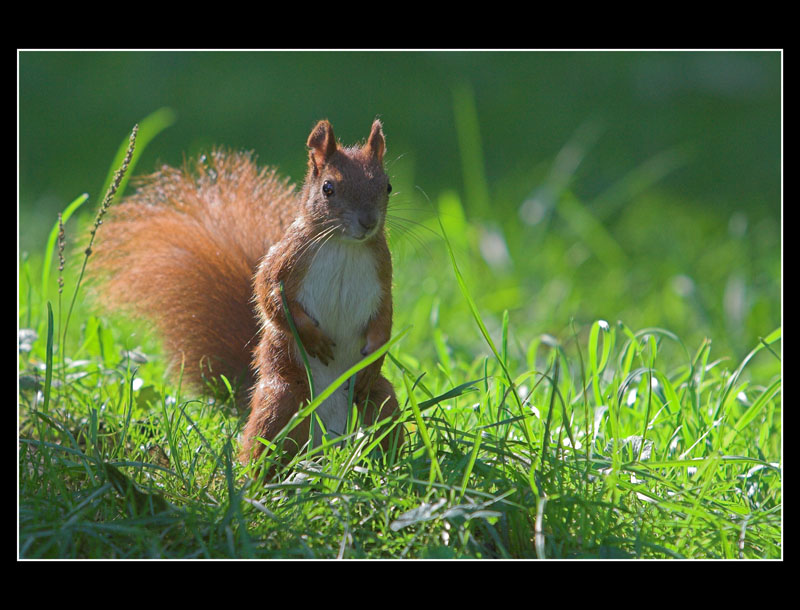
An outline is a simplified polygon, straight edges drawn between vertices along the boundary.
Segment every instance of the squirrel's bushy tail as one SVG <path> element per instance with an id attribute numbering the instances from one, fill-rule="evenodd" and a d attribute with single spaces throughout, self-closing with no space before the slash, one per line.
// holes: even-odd
<path id="1" fill-rule="evenodd" d="M 192 168 L 177 169 L 165 167 L 140 181 L 137 192 L 111 208 L 97 234 L 96 247 L 88 269 L 100 280 L 93 283 L 95 295 L 106 309 L 124 310 L 151 323 L 162 338 L 173 371 L 179 371 L 183 361 L 184 379 L 197 387 L 207 378 L 224 374 L 231 382 L 242 379 L 248 388 L 254 378 L 251 368 L 252 353 L 258 342 L 258 322 L 253 305 L 253 276 L 258 263 L 273 243 L 277 242 L 293 217 L 295 202 L 294 188 L 271 169 L 259 169 L 248 154 L 217 152 L 200 158 Z"/>

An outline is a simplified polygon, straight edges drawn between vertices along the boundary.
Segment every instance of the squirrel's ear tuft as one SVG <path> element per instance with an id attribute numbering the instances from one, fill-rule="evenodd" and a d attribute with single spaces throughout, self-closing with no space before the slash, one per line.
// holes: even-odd
<path id="1" fill-rule="evenodd" d="M 332 126 L 328 120 L 321 120 L 316 125 L 309 135 L 307 145 L 310 149 L 309 163 L 317 172 L 326 164 L 330 157 L 337 149 L 337 145 Z"/>
<path id="2" fill-rule="evenodd" d="M 371 131 L 365 146 L 366 150 L 377 158 L 378 162 L 382 162 L 385 149 L 385 140 L 382 128 L 382 122 L 376 118 L 372 125 Z"/>

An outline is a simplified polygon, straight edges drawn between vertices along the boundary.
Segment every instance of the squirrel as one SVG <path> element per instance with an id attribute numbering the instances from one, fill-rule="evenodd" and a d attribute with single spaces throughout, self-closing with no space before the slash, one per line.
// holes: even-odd
<path id="1" fill-rule="evenodd" d="M 182 364 L 184 379 L 197 388 L 208 378 L 242 379 L 249 396 L 249 414 L 241 439 L 239 457 L 243 463 L 259 457 L 265 447 L 258 437 L 271 441 L 311 395 L 308 376 L 286 314 L 287 308 L 308 358 L 315 394 L 323 391 L 335 378 L 389 341 L 392 322 L 392 263 L 384 228 L 391 184 L 382 164 L 386 146 L 381 121 L 376 119 L 363 146 L 344 147 L 338 143 L 329 120 L 318 121 L 308 137 L 309 158 L 305 180 L 299 192 L 273 169 L 257 167 L 251 154 L 217 150 L 181 170 L 166 166 L 141 180 L 136 192 L 109 210 L 105 224 L 97 234 L 96 263 L 101 280 L 95 292 L 107 309 L 124 309 L 150 322 L 161 333 L 172 371 Z M 356 375 L 353 397 L 367 424 L 395 415 L 399 407 L 393 386 L 381 373 L 384 354 Z M 334 436 L 344 433 L 350 408 L 347 382 L 316 409 L 326 429 Z M 290 433 L 282 448 L 290 456 L 309 438 L 308 417 Z M 385 450 L 404 441 L 401 425 L 381 441 Z M 313 441 L 318 446 L 322 437 L 317 425 Z"/>

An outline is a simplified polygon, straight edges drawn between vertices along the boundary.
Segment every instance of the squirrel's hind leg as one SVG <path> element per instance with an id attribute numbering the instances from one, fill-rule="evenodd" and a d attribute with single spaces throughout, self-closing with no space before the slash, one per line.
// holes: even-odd
<path id="1" fill-rule="evenodd" d="M 399 407 L 394 388 L 390 382 L 382 375 L 378 375 L 374 380 L 365 396 L 357 396 L 356 401 L 365 424 L 370 425 L 375 422 L 394 416 L 398 413 Z M 404 431 L 402 425 L 397 425 L 381 442 L 382 449 L 388 452 L 394 447 L 398 448 L 404 443 Z"/>
<path id="2" fill-rule="evenodd" d="M 251 403 L 251 411 L 243 433 L 239 457 L 243 463 L 258 459 L 266 446 L 258 438 L 262 438 L 272 441 L 289 422 L 291 418 L 309 398 L 306 379 L 280 379 L 262 380 L 254 388 Z M 302 445 L 308 440 L 309 424 L 307 418 L 288 434 L 281 448 L 287 458 L 295 454 Z"/>

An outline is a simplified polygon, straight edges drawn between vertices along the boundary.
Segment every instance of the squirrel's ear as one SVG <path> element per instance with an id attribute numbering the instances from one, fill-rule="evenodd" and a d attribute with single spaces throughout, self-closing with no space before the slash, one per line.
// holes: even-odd
<path id="1" fill-rule="evenodd" d="M 371 131 L 366 144 L 365 147 L 369 152 L 377 158 L 378 162 L 382 162 L 383 155 L 385 150 L 385 141 L 382 129 L 382 122 L 376 118 L 372 125 Z"/>
<path id="2" fill-rule="evenodd" d="M 318 122 L 310 134 L 306 145 L 310 148 L 309 162 L 317 172 L 323 167 L 330 157 L 337 149 L 337 145 L 332 126 L 328 120 L 323 120 Z"/>

